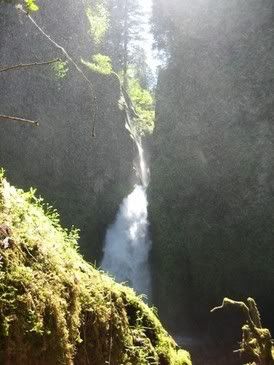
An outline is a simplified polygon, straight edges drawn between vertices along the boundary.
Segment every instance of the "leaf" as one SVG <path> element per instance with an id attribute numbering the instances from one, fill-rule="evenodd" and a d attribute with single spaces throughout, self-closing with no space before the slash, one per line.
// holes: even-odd
<path id="1" fill-rule="evenodd" d="M 39 9 L 38 5 L 36 4 L 36 0 L 25 0 L 25 4 L 28 11 L 33 12 L 38 11 Z"/>

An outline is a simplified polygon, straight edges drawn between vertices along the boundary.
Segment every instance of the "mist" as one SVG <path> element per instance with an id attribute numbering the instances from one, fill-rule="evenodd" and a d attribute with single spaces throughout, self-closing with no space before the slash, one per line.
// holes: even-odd
<path id="1" fill-rule="evenodd" d="M 228 309 L 211 313 L 211 309 L 221 304 L 224 297 L 245 302 L 249 296 L 255 299 L 265 326 L 274 332 L 273 306 L 274 264 L 274 130 L 273 126 L 274 104 L 274 12 L 272 0 L 154 0 L 150 2 L 127 0 L 53 0 L 49 2 L 35 1 L 40 9 L 28 12 L 42 30 L 64 49 L 65 53 L 48 40 L 28 18 L 14 6 L 21 1 L 0 1 L 0 70 L 6 66 L 60 60 L 49 64 L 0 73 L 0 166 L 11 183 L 23 189 L 35 187 L 45 200 L 60 212 L 62 226 L 69 228 L 74 226 L 80 229 L 79 249 L 85 259 L 148 298 L 150 303 L 157 308 L 159 318 L 181 347 L 191 352 L 193 365 L 241 365 L 255 360 L 242 358 L 232 351 L 241 339 L 241 328 L 246 319 L 240 311 Z M 32 124 L 6 120 L 1 115 L 22 118 L 40 123 L 35 129 Z"/>
<path id="2" fill-rule="evenodd" d="M 151 294 L 151 287 L 150 272 L 148 262 L 149 252 L 151 245 L 148 235 L 147 204 L 147 199 L 144 187 L 137 184 L 133 191 L 122 202 L 115 221 L 108 229 L 106 234 L 104 254 L 102 262 L 102 269 L 111 274 L 120 282 L 125 282 L 136 290 L 140 294 L 145 294 L 148 298 Z"/>

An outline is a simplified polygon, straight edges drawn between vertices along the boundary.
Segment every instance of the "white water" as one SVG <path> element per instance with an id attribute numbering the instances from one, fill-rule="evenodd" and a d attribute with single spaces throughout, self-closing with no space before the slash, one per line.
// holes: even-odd
<path id="1" fill-rule="evenodd" d="M 149 182 L 149 172 L 144 159 L 144 154 L 140 139 L 134 138 L 138 150 L 139 160 L 138 166 L 136 166 L 136 175 L 140 178 L 141 184 L 135 185 L 134 190 L 122 201 L 114 223 L 108 229 L 106 234 L 103 259 L 101 265 L 103 269 L 114 276 L 117 281 L 121 282 L 125 282 L 136 290 L 139 294 L 146 294 L 149 298 L 151 283 L 148 259 L 151 243 L 148 233 L 147 206 L 147 201 L 146 188 Z"/>

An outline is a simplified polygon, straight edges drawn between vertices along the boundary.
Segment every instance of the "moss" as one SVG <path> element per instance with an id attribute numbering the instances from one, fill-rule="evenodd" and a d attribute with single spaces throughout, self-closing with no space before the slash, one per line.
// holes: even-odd
<path id="1" fill-rule="evenodd" d="M 60 227 L 58 214 L 44 204 L 43 200 L 35 196 L 35 191 L 24 192 L 13 187 L 1 175 L 0 180 L 0 222 L 9 226 L 12 230 L 12 245 L 5 249 L 1 244 L 0 254 L 0 364 L 46 365 L 55 364 L 112 364 L 127 365 L 134 364 L 187 365 L 191 364 L 188 353 L 178 349 L 174 341 L 163 328 L 154 312 L 130 288 L 116 283 L 109 277 L 86 262 L 77 251 L 78 232 L 73 229 L 69 232 Z"/>

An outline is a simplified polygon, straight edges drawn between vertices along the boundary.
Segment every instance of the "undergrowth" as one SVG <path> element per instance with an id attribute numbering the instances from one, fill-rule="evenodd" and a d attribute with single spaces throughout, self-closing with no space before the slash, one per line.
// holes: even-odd
<path id="1" fill-rule="evenodd" d="M 58 364 L 101 365 L 105 364 L 114 365 L 184 365 L 191 365 L 188 353 L 177 348 L 176 344 L 163 328 L 155 314 L 130 288 L 116 283 L 109 277 L 86 262 L 77 251 L 78 230 L 73 229 L 69 231 L 61 228 L 57 212 L 45 204 L 41 198 L 36 197 L 34 189 L 27 192 L 11 187 L 1 173 L 0 178 L 0 224 L 4 224 L 11 228 L 12 232 L 8 247 L 0 240 L 0 363 L 6 365 L 53 365 Z"/>

